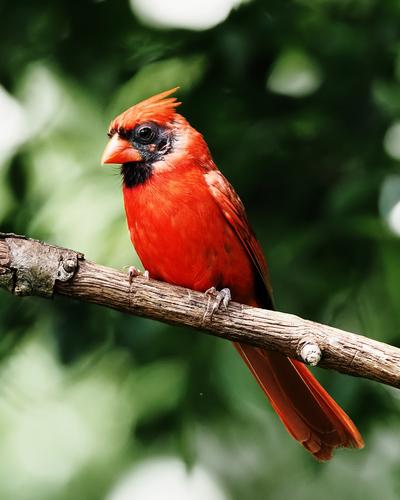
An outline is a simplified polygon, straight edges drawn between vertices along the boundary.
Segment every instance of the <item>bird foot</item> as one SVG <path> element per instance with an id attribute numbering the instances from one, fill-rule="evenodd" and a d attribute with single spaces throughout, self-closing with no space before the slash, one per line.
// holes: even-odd
<path id="1" fill-rule="evenodd" d="M 202 319 L 205 320 L 209 312 L 210 315 L 210 320 L 212 320 L 214 313 L 222 308 L 223 310 L 227 310 L 229 304 L 231 300 L 231 293 L 229 288 L 224 288 L 219 291 L 214 287 L 212 287 L 205 291 L 205 295 L 209 297 L 209 299 L 206 310 Z M 215 298 L 214 299 L 213 303 L 210 309 L 211 298 Z"/>
<path id="2" fill-rule="evenodd" d="M 142 276 L 146 279 L 144 280 L 149 280 L 149 273 L 147 270 L 143 271 L 140 270 L 133 266 L 129 266 L 128 271 L 128 277 L 130 285 L 132 283 L 134 278 L 138 276 Z"/>

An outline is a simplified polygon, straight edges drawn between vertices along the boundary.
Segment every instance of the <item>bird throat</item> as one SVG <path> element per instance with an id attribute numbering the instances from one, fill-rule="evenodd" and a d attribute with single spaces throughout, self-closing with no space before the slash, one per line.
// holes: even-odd
<path id="1" fill-rule="evenodd" d="M 128 188 L 132 188 L 138 185 L 143 184 L 151 177 L 153 170 L 151 163 L 143 162 L 130 162 L 121 165 L 121 173 L 123 180 L 124 185 Z"/>

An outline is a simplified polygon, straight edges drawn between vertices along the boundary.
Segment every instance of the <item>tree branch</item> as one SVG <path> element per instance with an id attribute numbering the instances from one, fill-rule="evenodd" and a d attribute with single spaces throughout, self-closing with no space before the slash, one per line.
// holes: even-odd
<path id="1" fill-rule="evenodd" d="M 400 387 L 400 349 L 368 338 L 304 319 L 290 314 L 251 307 L 232 302 L 227 311 L 218 311 L 211 318 L 210 309 L 210 300 L 205 294 L 138 276 L 130 285 L 127 274 L 87 261 L 81 253 L 11 234 L 0 233 L 0 286 L 17 296 L 32 295 L 51 297 L 56 294 L 112 308 L 122 312 L 154 319 L 173 324 L 189 326 L 216 336 L 274 350 L 307 363 L 333 369 L 346 374 L 368 378 L 398 388 Z"/>

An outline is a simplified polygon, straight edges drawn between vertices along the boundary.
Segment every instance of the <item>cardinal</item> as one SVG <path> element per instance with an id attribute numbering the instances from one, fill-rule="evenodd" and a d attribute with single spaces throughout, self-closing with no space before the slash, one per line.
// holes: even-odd
<path id="1" fill-rule="evenodd" d="M 151 278 L 215 295 L 214 309 L 227 306 L 230 300 L 261 308 L 274 309 L 272 292 L 266 260 L 247 218 L 243 204 L 231 185 L 215 165 L 205 140 L 176 109 L 181 103 L 172 95 L 177 87 L 149 98 L 131 107 L 113 120 L 109 128 L 109 140 L 102 158 L 102 164 L 121 164 L 124 203 L 131 240 L 141 261 Z M 363 439 L 351 419 L 317 381 L 305 365 L 278 353 L 236 342 L 235 347 L 249 368 L 288 432 L 320 461 L 331 459 L 333 449 L 340 447 L 363 448 Z"/>

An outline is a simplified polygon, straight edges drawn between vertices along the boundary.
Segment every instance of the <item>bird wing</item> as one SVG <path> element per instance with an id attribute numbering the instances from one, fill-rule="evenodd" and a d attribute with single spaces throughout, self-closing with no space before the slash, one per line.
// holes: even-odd
<path id="1" fill-rule="evenodd" d="M 332 452 L 336 447 L 363 447 L 363 440 L 352 421 L 323 388 L 304 365 L 298 361 L 289 359 L 280 354 L 245 344 L 233 343 L 252 372 L 264 392 L 270 400 L 273 407 L 291 435 L 319 460 L 327 460 L 331 458 Z M 205 174 L 206 181 L 213 196 L 227 220 L 238 236 L 251 258 L 258 275 L 262 280 L 263 288 L 257 291 L 257 304 L 260 298 L 264 307 L 273 308 L 272 295 L 267 266 L 260 246 L 249 224 L 243 204 L 230 184 L 218 170 L 212 170 Z"/>
<path id="2" fill-rule="evenodd" d="M 211 193 L 221 210 L 226 219 L 235 232 L 251 258 L 260 281 L 262 285 L 260 288 L 261 298 L 264 306 L 270 309 L 274 309 L 273 302 L 272 286 L 270 282 L 268 268 L 262 250 L 250 225 L 242 202 L 232 186 L 219 170 L 210 170 L 205 175 L 205 179 Z"/>

